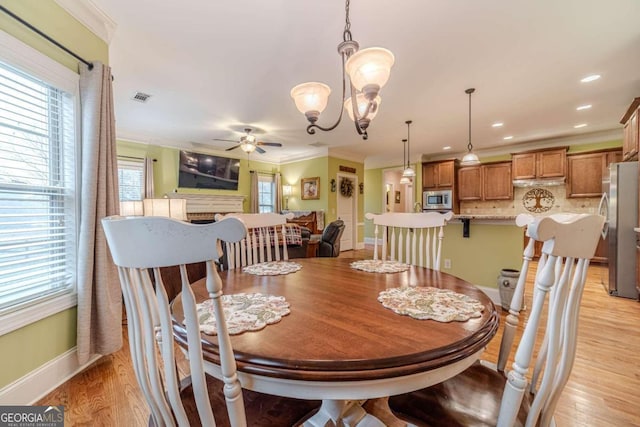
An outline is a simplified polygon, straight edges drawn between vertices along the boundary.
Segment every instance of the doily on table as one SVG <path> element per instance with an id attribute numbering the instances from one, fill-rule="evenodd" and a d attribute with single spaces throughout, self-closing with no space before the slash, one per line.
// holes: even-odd
<path id="1" fill-rule="evenodd" d="M 294 262 L 284 261 L 273 261 L 269 262 L 265 262 L 244 267 L 242 271 L 246 273 L 257 275 L 280 275 L 289 274 L 297 271 L 301 269 L 302 265 L 298 263 Z"/>
<path id="2" fill-rule="evenodd" d="M 406 271 L 411 267 L 407 264 L 401 263 L 397 261 L 385 260 L 386 261 L 378 260 L 362 260 L 358 261 L 355 261 L 350 264 L 351 268 L 368 272 L 383 273 L 391 273 L 402 272 Z"/>
<path id="3" fill-rule="evenodd" d="M 469 296 L 448 290 L 429 287 L 402 287 L 390 289 L 380 292 L 378 299 L 384 306 L 401 315 L 406 315 L 419 320 L 432 319 L 440 322 L 465 321 L 471 318 L 480 317 L 485 305 Z"/>
<path id="4" fill-rule="evenodd" d="M 222 296 L 222 306 L 229 334 L 233 335 L 248 331 L 256 331 L 262 329 L 268 325 L 279 322 L 282 317 L 290 313 L 289 304 L 284 297 L 257 293 L 246 294 L 240 293 Z M 211 298 L 197 305 L 197 313 L 201 331 L 209 335 L 217 335 L 216 324 Z"/>

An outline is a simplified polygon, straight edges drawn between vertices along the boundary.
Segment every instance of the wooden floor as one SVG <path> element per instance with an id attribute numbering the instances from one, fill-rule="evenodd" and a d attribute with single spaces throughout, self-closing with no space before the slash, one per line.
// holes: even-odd
<path id="1" fill-rule="evenodd" d="M 607 269 L 595 264 L 590 267 L 583 300 L 576 361 L 569 381 L 563 393 L 556 415 L 557 427 L 590 426 L 598 427 L 607 426 L 640 426 L 640 303 L 627 299 L 611 297 L 606 293 Z M 128 343 L 117 353 L 104 357 L 89 368 L 56 389 L 39 401 L 38 405 L 65 405 L 65 426 L 147 426 L 149 413 L 140 393 L 130 362 Z M 386 403 L 383 398 L 367 402 L 366 407 L 391 427 L 405 426 L 386 411 Z M 501 334 L 501 330 L 489 346 L 483 358 L 495 362 Z M 370 251 L 344 251 L 341 257 L 357 257 L 370 256 Z M 525 303 L 530 305 L 531 297 L 529 293 L 526 297 Z"/>

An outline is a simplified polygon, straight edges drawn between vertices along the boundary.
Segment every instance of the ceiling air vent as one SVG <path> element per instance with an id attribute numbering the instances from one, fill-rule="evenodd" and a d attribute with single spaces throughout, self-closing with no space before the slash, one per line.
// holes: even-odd
<path id="1" fill-rule="evenodd" d="M 145 103 L 151 96 L 151 95 L 141 92 L 136 92 L 132 99 L 139 102 Z"/>

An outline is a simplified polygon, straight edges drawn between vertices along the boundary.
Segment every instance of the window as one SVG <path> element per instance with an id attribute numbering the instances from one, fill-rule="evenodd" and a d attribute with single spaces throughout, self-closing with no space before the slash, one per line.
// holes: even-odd
<path id="1" fill-rule="evenodd" d="M 8 311 L 74 290 L 76 273 L 76 195 L 75 98 L 73 94 L 55 87 L 0 60 L 0 311 Z"/>
<path id="2" fill-rule="evenodd" d="M 258 178 L 259 211 L 259 213 L 268 213 L 275 212 L 275 188 L 274 177 L 271 175 L 259 175 Z"/>
<path id="3" fill-rule="evenodd" d="M 144 196 L 144 161 L 138 161 L 118 159 L 119 201 L 136 201 L 143 200 Z"/>

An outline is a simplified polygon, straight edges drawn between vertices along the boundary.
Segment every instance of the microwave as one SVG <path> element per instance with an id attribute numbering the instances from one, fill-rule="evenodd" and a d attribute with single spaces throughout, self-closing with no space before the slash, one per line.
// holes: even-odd
<path id="1" fill-rule="evenodd" d="M 435 190 L 431 191 L 423 191 L 423 211 L 436 210 L 440 211 L 445 210 L 452 210 L 452 190 Z"/>

